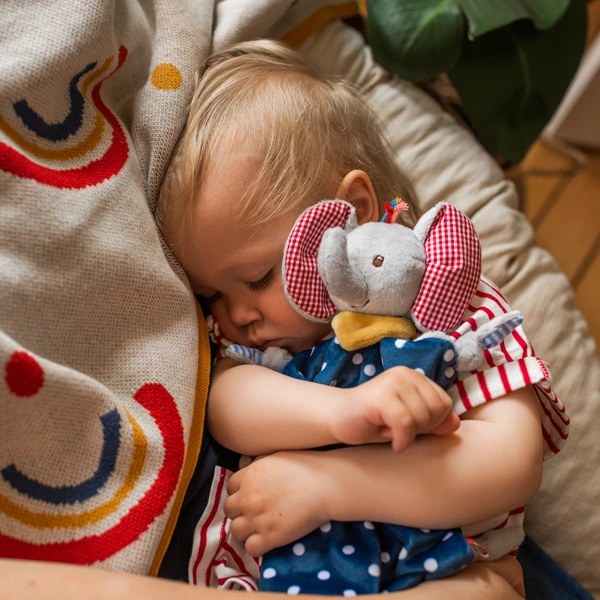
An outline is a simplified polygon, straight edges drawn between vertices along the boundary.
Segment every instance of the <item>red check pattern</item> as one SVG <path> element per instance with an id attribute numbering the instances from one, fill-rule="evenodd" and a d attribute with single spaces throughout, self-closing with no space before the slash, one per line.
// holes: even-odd
<path id="1" fill-rule="evenodd" d="M 284 287 L 291 303 L 301 314 L 314 321 L 329 321 L 337 311 L 319 275 L 317 261 L 319 247 L 326 230 L 335 227 L 344 228 L 353 210 L 352 206 L 346 202 L 333 200 L 322 202 L 306 210 L 297 220 L 288 239 L 284 253 L 283 270 Z"/>
<path id="2" fill-rule="evenodd" d="M 448 331 L 457 326 L 477 287 L 481 271 L 481 253 L 480 244 L 472 224 L 466 216 L 450 204 L 445 204 L 434 220 L 424 244 L 426 255 L 426 271 L 419 293 L 413 305 L 412 311 L 418 328 L 424 331 Z"/>

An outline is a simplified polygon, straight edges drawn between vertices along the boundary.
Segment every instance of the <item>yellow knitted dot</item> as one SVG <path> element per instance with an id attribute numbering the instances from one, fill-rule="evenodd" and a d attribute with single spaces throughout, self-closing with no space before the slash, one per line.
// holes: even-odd
<path id="1" fill-rule="evenodd" d="M 179 69 L 170 63 L 161 63 L 155 67 L 152 73 L 151 82 L 154 87 L 160 90 L 174 90 L 179 88 L 182 83 L 182 77 Z"/>

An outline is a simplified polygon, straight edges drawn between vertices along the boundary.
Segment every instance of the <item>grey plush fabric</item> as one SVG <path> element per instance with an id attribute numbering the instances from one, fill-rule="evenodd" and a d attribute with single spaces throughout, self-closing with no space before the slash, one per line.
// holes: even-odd
<path id="1" fill-rule="evenodd" d="M 418 293 L 425 270 L 425 252 L 422 244 L 410 229 L 398 224 L 366 223 L 347 233 L 341 227 L 325 231 L 318 255 L 319 272 L 338 310 L 347 310 L 376 315 L 407 316 Z M 382 262 L 378 267 L 374 265 L 374 256 L 379 256 Z"/>

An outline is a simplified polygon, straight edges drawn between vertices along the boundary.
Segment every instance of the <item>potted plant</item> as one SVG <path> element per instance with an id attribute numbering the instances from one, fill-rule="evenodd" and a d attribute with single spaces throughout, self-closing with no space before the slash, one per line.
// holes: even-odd
<path id="1" fill-rule="evenodd" d="M 445 72 L 459 95 L 469 124 L 489 151 L 511 163 L 520 161 L 556 110 L 577 68 L 584 49 L 587 20 L 585 0 L 368 0 L 367 35 L 375 57 L 383 66 L 403 78 L 415 81 L 429 80 Z"/>

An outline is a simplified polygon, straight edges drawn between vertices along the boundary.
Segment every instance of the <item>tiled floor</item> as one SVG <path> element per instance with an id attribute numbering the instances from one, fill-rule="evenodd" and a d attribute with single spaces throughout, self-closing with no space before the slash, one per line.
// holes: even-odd
<path id="1" fill-rule="evenodd" d="M 585 152 L 586 165 L 580 166 L 573 158 L 538 141 L 532 148 L 517 171 L 513 171 L 512 177 L 517 178 L 520 185 L 523 210 L 533 226 L 538 244 L 551 252 L 575 288 L 577 304 L 587 320 L 600 348 L 600 152 Z M 589 4 L 590 18 L 590 38 L 600 34 L 600 0 L 595 0 Z"/>

